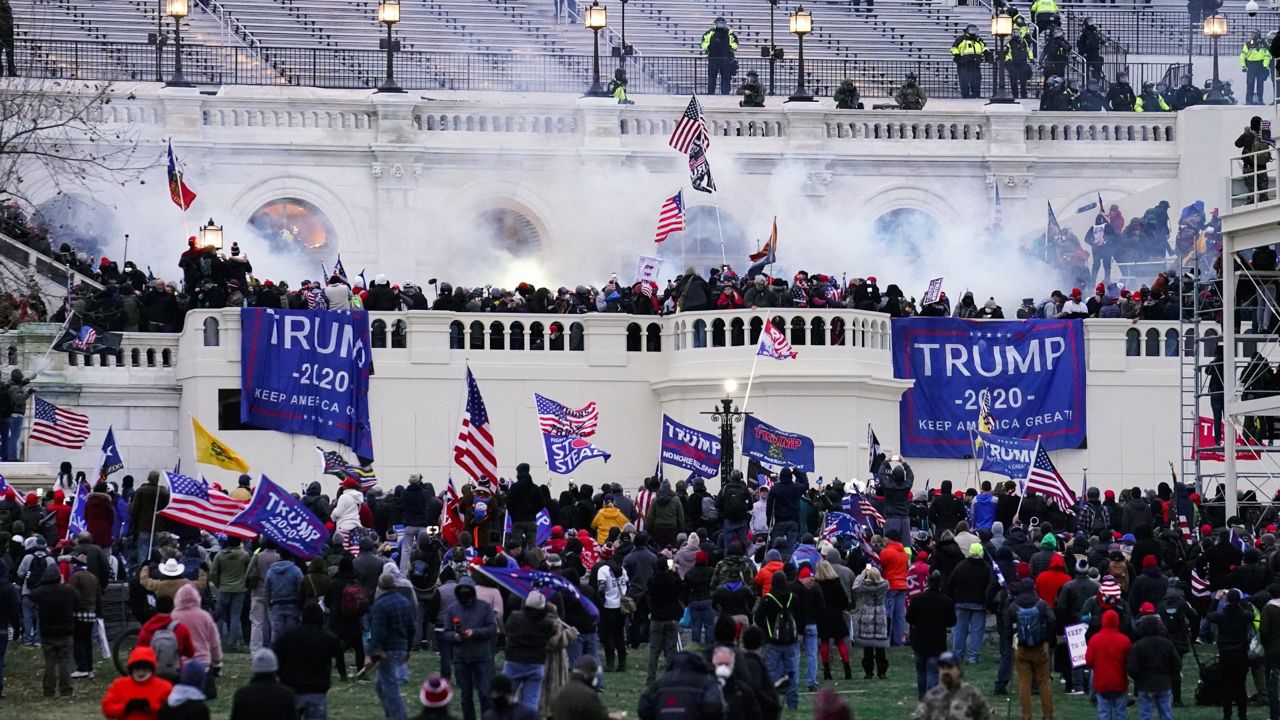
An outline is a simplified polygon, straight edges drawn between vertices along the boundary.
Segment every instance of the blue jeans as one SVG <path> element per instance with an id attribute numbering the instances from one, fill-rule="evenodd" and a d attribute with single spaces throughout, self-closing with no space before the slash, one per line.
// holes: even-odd
<path id="1" fill-rule="evenodd" d="M 1127 720 L 1127 693 L 1110 693 L 1100 693 L 1096 695 L 1098 720 Z"/>
<path id="2" fill-rule="evenodd" d="M 270 605 L 269 612 L 269 621 L 271 629 L 271 638 L 277 639 L 290 629 L 297 626 L 299 622 L 299 608 L 297 604 L 287 603 Z"/>
<path id="3" fill-rule="evenodd" d="M 25 415 L 16 413 L 9 416 L 7 420 L 8 432 L 5 445 L 5 459 L 11 462 L 17 462 L 21 460 L 20 455 L 20 442 L 22 435 L 22 428 Z"/>
<path id="4" fill-rule="evenodd" d="M 803 632 L 803 643 L 806 667 L 806 681 L 809 686 L 817 685 L 818 651 L 819 642 L 816 625 L 804 625 Z"/>
<path id="5" fill-rule="evenodd" d="M 918 698 L 922 699 L 925 693 L 939 682 L 938 656 L 924 656 L 917 653 L 915 657 L 915 664 Z"/>
<path id="6" fill-rule="evenodd" d="M 905 618 L 906 610 L 906 590 L 894 591 L 890 590 L 886 595 L 885 604 L 886 617 L 889 623 L 891 644 L 895 646 L 905 645 L 907 641 L 907 627 Z"/>
<path id="7" fill-rule="evenodd" d="M 298 720 L 327 720 L 327 695 L 323 693 L 297 694 L 295 704 L 298 714 Z"/>
<path id="8" fill-rule="evenodd" d="M 407 651 L 386 651 L 377 666 L 374 681 L 374 688 L 387 720 L 406 720 L 406 710 L 400 694 L 400 685 L 408 681 Z"/>
<path id="9" fill-rule="evenodd" d="M 39 629 L 38 614 L 37 605 L 31 600 L 29 595 L 22 595 L 21 600 L 24 633 L 23 634 L 23 643 L 29 645 L 39 644 L 41 640 Z"/>
<path id="10" fill-rule="evenodd" d="M 799 659 L 798 644 L 785 645 L 767 644 L 764 647 L 764 661 L 771 677 L 776 681 L 786 676 L 790 679 L 786 689 L 786 705 L 793 710 L 798 709 Z"/>
<path id="11" fill-rule="evenodd" d="M 721 540 L 722 548 L 726 553 L 731 543 L 736 542 L 741 543 L 744 548 L 748 547 L 749 521 L 745 520 L 739 522 L 735 522 L 726 520 L 722 526 L 721 535 Z"/>
<path id="12" fill-rule="evenodd" d="M 521 663 L 506 661 L 503 666 L 502 673 L 512 680 L 518 701 L 536 712 L 538 710 L 541 691 L 541 685 L 545 672 L 545 665 L 537 663 Z"/>
<path id="13" fill-rule="evenodd" d="M 597 633 L 581 633 L 578 638 L 569 644 L 566 649 L 568 657 L 568 665 L 570 669 L 585 654 L 599 659 L 599 637 Z M 599 689 L 603 690 L 607 675 L 601 674 L 600 678 Z"/>
<path id="14" fill-rule="evenodd" d="M 223 645 L 239 645 L 243 643 L 241 620 L 244 604 L 247 596 L 246 592 L 219 592 L 217 600 L 217 622 Z"/>
<path id="15" fill-rule="evenodd" d="M 136 538 L 135 553 L 134 557 L 136 565 L 140 565 L 149 560 L 148 554 L 153 548 L 153 533 L 148 531 L 138 531 Z"/>
<path id="16" fill-rule="evenodd" d="M 967 658 L 968 662 L 973 663 L 979 662 L 980 652 L 986 620 L 986 614 L 983 610 L 965 609 L 956 608 L 957 621 L 952 634 L 952 651 L 958 660 L 963 661 Z"/>
<path id="17" fill-rule="evenodd" d="M 1172 705 L 1172 691 L 1156 692 L 1138 692 L 1138 710 L 1140 720 L 1151 720 L 1154 713 L 1158 713 L 1161 720 L 1173 720 Z"/>
<path id="18" fill-rule="evenodd" d="M 702 644 L 709 646 L 715 641 L 713 631 L 716 618 L 716 614 L 712 606 L 711 599 L 691 601 L 688 607 L 691 619 L 691 639 L 693 643 Z"/>

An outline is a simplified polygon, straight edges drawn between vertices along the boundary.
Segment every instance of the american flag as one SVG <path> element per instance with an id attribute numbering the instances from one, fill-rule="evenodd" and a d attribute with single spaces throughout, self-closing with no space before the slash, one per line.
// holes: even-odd
<path id="1" fill-rule="evenodd" d="M 990 391 L 984 388 L 978 393 L 978 428 L 981 432 L 990 433 L 994 433 L 994 418 L 990 408 L 991 396 Z"/>
<path id="2" fill-rule="evenodd" d="M 89 419 L 86 415 L 60 408 L 38 397 L 34 397 L 34 420 L 31 428 L 30 439 L 73 450 L 82 449 L 90 434 L 88 426 Z"/>
<path id="3" fill-rule="evenodd" d="M 323 307 L 322 294 L 318 286 L 313 286 L 304 292 L 308 310 L 314 310 Z"/>
<path id="4" fill-rule="evenodd" d="M 709 147 L 710 132 L 708 122 L 696 97 L 693 96 L 677 124 L 669 140 L 670 146 L 682 153 L 689 154 L 695 138 L 701 138 L 701 144 L 704 149 Z"/>
<path id="5" fill-rule="evenodd" d="M 794 359 L 797 355 L 783 333 L 776 328 L 772 322 L 764 322 L 764 331 L 760 337 L 757 355 L 769 357 L 777 360 Z"/>
<path id="6" fill-rule="evenodd" d="M 1208 582 L 1203 579 L 1195 569 L 1192 569 L 1190 577 L 1191 593 L 1192 597 L 1206 598 L 1211 595 Z"/>
<path id="7" fill-rule="evenodd" d="M 322 473 L 342 478 L 353 477 L 359 482 L 361 492 L 367 492 L 377 486 L 377 479 L 375 471 L 371 467 L 365 468 L 354 465 L 346 461 L 341 454 L 336 451 L 326 451 L 317 445 L 316 450 L 322 455 Z"/>
<path id="8" fill-rule="evenodd" d="M 441 536 L 450 547 L 456 543 L 464 527 L 459 504 L 459 495 L 451 475 L 448 479 L 446 491 L 443 498 L 443 505 L 440 530 Z"/>
<path id="9" fill-rule="evenodd" d="M 1028 470 L 1025 487 L 1025 493 L 1038 492 L 1046 496 L 1048 500 L 1065 512 L 1073 513 L 1076 499 L 1064 479 L 1053 464 L 1047 452 L 1039 442 L 1037 442 L 1035 458 Z"/>
<path id="10" fill-rule="evenodd" d="M 767 474 L 762 474 L 757 476 L 758 487 L 767 490 L 771 490 L 773 483 L 772 478 Z"/>
<path id="11" fill-rule="evenodd" d="M 478 481 L 482 478 L 487 478 L 492 481 L 498 477 L 493 435 L 490 430 L 489 419 L 484 402 L 473 375 L 468 366 L 466 374 L 467 390 L 467 402 L 462 416 L 460 429 L 454 448 L 454 460 L 472 479 Z"/>
<path id="12" fill-rule="evenodd" d="M 354 557 L 358 557 L 360 553 L 360 543 L 359 538 L 356 533 L 352 532 L 346 535 L 343 541 L 343 549 Z"/>
<path id="13" fill-rule="evenodd" d="M 544 435 L 588 437 L 595 434 L 598 425 L 599 413 L 595 401 L 591 402 L 579 409 L 573 410 L 555 401 L 535 393 L 535 402 L 541 431 Z"/>
<path id="14" fill-rule="evenodd" d="M 650 490 L 646 487 L 642 487 L 637 493 L 634 500 L 637 515 L 635 523 L 638 532 L 645 531 L 646 518 L 652 503 L 656 496 L 656 492 Z"/>
<path id="15" fill-rule="evenodd" d="M 685 230 L 685 212 L 682 191 L 666 199 L 661 206 L 655 236 L 655 243 L 662 243 L 673 233 Z"/>
<path id="16" fill-rule="evenodd" d="M 1194 544 L 1195 540 L 1195 537 L 1186 516 L 1184 515 L 1178 515 L 1178 521 L 1179 529 L 1182 537 L 1187 544 Z"/>
<path id="17" fill-rule="evenodd" d="M 169 484 L 170 494 L 169 504 L 159 511 L 158 515 L 193 527 L 244 539 L 257 538 L 258 533 L 246 526 L 233 524 L 233 520 L 244 510 L 247 505 L 210 486 L 204 478 L 197 479 L 166 471 L 165 476 Z"/>

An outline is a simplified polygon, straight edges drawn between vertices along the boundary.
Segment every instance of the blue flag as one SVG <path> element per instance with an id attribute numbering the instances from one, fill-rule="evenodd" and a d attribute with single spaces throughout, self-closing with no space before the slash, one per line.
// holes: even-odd
<path id="1" fill-rule="evenodd" d="M 77 489 L 69 519 L 66 539 L 71 540 L 87 529 L 87 523 L 85 517 L 85 509 L 90 489 L 86 482 L 80 482 Z"/>
<path id="2" fill-rule="evenodd" d="M 826 514 L 826 524 L 821 536 L 821 540 L 831 540 L 843 536 L 858 535 L 859 531 L 858 524 L 854 517 L 847 513 L 831 511 Z"/>
<path id="3" fill-rule="evenodd" d="M 742 447 L 743 455 L 766 465 L 777 467 L 795 467 L 808 472 L 814 472 L 814 445 L 812 439 L 806 436 L 785 431 L 765 423 L 754 416 L 748 415 L 745 420 Z"/>
<path id="4" fill-rule="evenodd" d="M 330 538 L 330 533 L 321 521 L 297 499 L 263 475 L 248 506 L 233 519 L 231 524 L 242 525 L 251 528 L 303 560 L 309 560 L 325 550 Z"/>
<path id="5" fill-rule="evenodd" d="M 560 576 L 547 572 L 514 568 L 502 568 L 472 565 L 473 571 L 479 572 L 492 580 L 502 588 L 522 599 L 526 597 L 532 590 L 536 589 L 549 598 L 558 593 L 566 593 L 578 601 L 584 610 L 593 617 L 599 618 L 599 610 L 590 599 L 584 597 L 574 583 Z"/>
<path id="6" fill-rule="evenodd" d="M 557 436 L 543 434 L 547 466 L 552 473 L 564 475 L 573 472 L 582 462 L 599 457 L 607 463 L 612 454 L 595 446 L 585 439 L 574 436 Z"/>
<path id="7" fill-rule="evenodd" d="M 509 510 L 508 509 L 505 513 L 503 536 L 503 544 L 505 545 L 512 531 L 513 526 Z"/>
<path id="8" fill-rule="evenodd" d="M 797 568 L 803 565 L 808 565 L 811 571 L 816 572 L 817 566 L 822 559 L 821 552 L 812 544 L 802 544 L 797 545 L 790 559 L 790 563 L 796 566 Z"/>
<path id="9" fill-rule="evenodd" d="M 103 442 L 102 449 L 102 460 L 100 468 L 100 477 L 104 479 L 111 474 L 115 472 L 123 469 L 124 465 L 115 440 L 113 431 L 113 427 L 109 426 L 108 430 Z"/>
<path id="10" fill-rule="evenodd" d="M 1030 466 L 1035 456 L 1036 441 L 990 434 L 977 431 L 979 451 L 983 457 L 982 471 L 991 472 L 1011 478 L 1020 480 L 1026 477 Z"/>
<path id="11" fill-rule="evenodd" d="M 536 526 L 536 545 L 541 546 L 550 540 L 552 532 L 552 523 L 550 515 L 545 507 L 537 513 L 535 518 Z"/>
<path id="12" fill-rule="evenodd" d="M 0 474 L 0 495 L 6 494 L 13 489 L 4 476 Z"/>
<path id="13" fill-rule="evenodd" d="M 664 414 L 662 434 L 660 444 L 660 463 L 667 463 L 690 471 L 703 478 L 712 478 L 719 474 L 721 447 L 720 439 L 715 435 L 697 430 L 673 420 Z"/>

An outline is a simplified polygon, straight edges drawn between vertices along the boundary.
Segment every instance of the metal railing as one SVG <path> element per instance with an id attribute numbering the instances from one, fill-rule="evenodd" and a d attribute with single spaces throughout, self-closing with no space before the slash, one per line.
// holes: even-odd
<path id="1" fill-rule="evenodd" d="M 1276 148 L 1270 148 L 1265 150 L 1240 155 L 1230 158 L 1229 193 L 1231 208 L 1268 202 L 1276 200 L 1276 189 L 1280 164 L 1276 163 Z"/>
<path id="2" fill-rule="evenodd" d="M 184 74 L 189 81 L 203 85 L 280 85 L 343 89 L 375 89 L 383 80 L 385 53 L 376 49 L 342 49 L 311 47 L 221 47 L 183 44 Z M 402 51 L 396 57 L 396 79 L 404 89 L 536 92 L 581 92 L 588 88 L 592 56 L 574 55 Z M 42 78 L 111 81 L 146 81 L 156 77 L 155 50 L 152 45 L 77 41 L 35 41 L 18 44 L 19 74 Z M 808 58 L 805 63 L 807 91 L 819 96 L 831 96 L 842 80 L 851 79 L 866 98 L 890 97 L 908 73 L 915 73 L 928 95 L 934 98 L 959 98 L 955 66 L 950 60 L 897 60 L 846 58 Z M 707 60 L 701 56 L 635 56 L 628 61 L 629 92 L 636 94 L 702 94 L 708 92 Z M 1110 82 L 1121 69 L 1127 69 L 1135 88 L 1144 80 L 1158 81 L 1171 71 L 1168 64 L 1104 63 L 1104 75 Z M 748 70 L 757 72 L 762 83 L 768 85 L 769 60 L 758 57 L 739 57 L 739 71 L 731 83 L 731 93 L 744 81 Z M 788 95 L 795 86 L 797 59 L 778 60 L 775 70 L 777 95 Z M 990 94 L 996 65 L 982 64 L 983 91 Z M 1073 62 L 1067 77 L 1084 86 L 1084 66 Z M 172 72 L 172 48 L 165 51 L 159 75 L 166 77 Z M 607 81 L 618 61 L 602 57 L 602 73 Z M 1032 84 L 1042 75 L 1037 67 Z"/>
<path id="3" fill-rule="evenodd" d="M 1188 13 L 1170 8 L 1122 9 L 1098 8 L 1091 7 L 1087 9 L 1074 9 L 1062 15 L 1068 38 L 1073 42 L 1078 36 L 1083 18 L 1088 17 L 1114 42 L 1121 46 L 1130 54 L 1187 55 L 1189 38 L 1193 55 L 1204 56 L 1212 55 L 1212 41 L 1202 33 L 1202 22 L 1192 23 Z M 1280 13 L 1264 9 L 1254 16 L 1241 12 L 1225 12 L 1219 13 L 1227 18 L 1228 34 L 1219 39 L 1219 51 L 1222 56 L 1236 56 L 1253 31 L 1258 30 L 1268 42 L 1280 22 Z"/>

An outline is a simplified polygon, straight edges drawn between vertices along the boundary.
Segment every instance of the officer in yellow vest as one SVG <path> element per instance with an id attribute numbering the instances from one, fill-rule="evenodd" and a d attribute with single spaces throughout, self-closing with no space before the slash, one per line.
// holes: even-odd
<path id="1" fill-rule="evenodd" d="M 1033 22 L 1041 33 L 1048 29 L 1058 18 L 1059 9 L 1055 0 L 1033 0 L 1030 8 L 1030 12 Z"/>
<path id="2" fill-rule="evenodd" d="M 962 35 L 957 37 L 950 51 L 957 66 L 961 98 L 981 98 L 981 63 L 985 60 L 989 60 L 991 54 L 984 42 L 977 34 L 977 25 L 969 24 Z"/>
<path id="3" fill-rule="evenodd" d="M 718 76 L 720 93 L 724 95 L 730 94 L 731 77 L 736 73 L 736 60 L 735 55 L 739 45 L 736 33 L 728 27 L 726 20 L 723 16 L 715 17 L 714 26 L 702 35 L 700 49 L 708 57 L 708 95 L 715 95 Z"/>
<path id="4" fill-rule="evenodd" d="M 1241 68 L 1246 74 L 1247 83 L 1246 88 L 1246 104 L 1253 105 L 1260 105 L 1264 103 L 1264 92 L 1271 58 L 1269 46 L 1263 39 L 1260 31 L 1254 30 L 1249 40 L 1244 44 L 1240 53 L 1240 60 Z"/>

